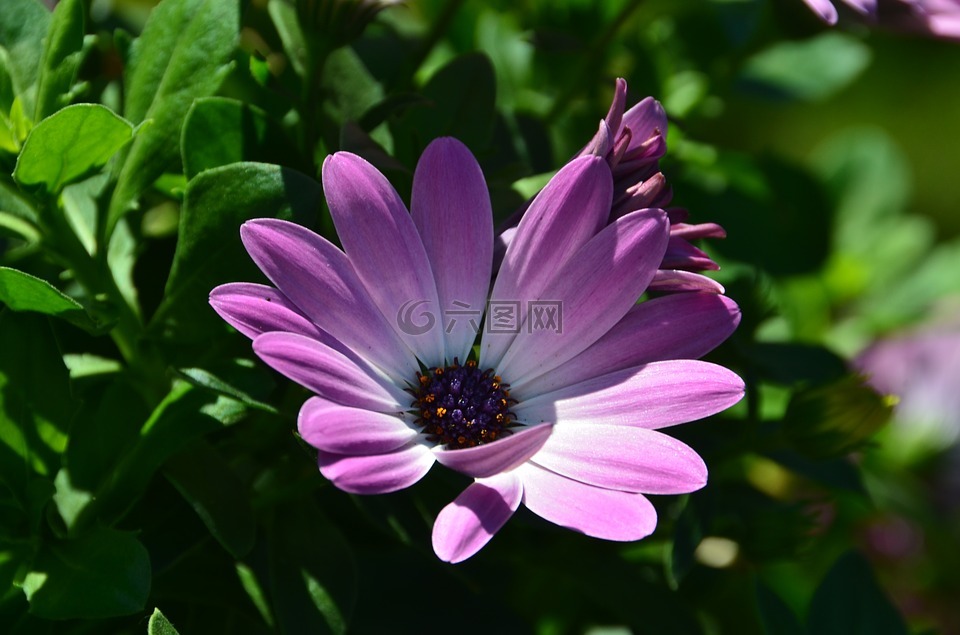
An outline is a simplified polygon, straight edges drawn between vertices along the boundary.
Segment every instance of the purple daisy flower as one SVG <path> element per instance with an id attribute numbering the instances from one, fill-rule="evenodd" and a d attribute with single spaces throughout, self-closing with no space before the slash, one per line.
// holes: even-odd
<path id="1" fill-rule="evenodd" d="M 894 30 L 918 33 L 951 40 L 960 40 L 960 0 L 843 0 L 844 4 L 856 11 L 866 21 Z M 836 7 L 831 0 L 803 0 L 822 20 L 831 25 L 836 24 L 839 17 Z"/>
<path id="2" fill-rule="evenodd" d="M 550 522 L 596 537 L 620 541 L 640 539 L 655 530 L 656 512 L 644 494 L 675 494 L 697 490 L 706 483 L 707 467 L 694 450 L 658 429 L 712 415 L 742 398 L 742 379 L 723 367 L 695 360 L 730 336 L 740 318 L 735 303 L 716 293 L 680 293 L 637 303 L 656 273 L 671 236 L 666 213 L 656 208 L 637 209 L 608 224 L 614 186 L 608 163 L 594 155 L 577 158 L 564 167 L 528 207 L 490 290 L 494 240 L 490 199 L 480 166 L 462 143 L 448 138 L 435 140 L 423 153 L 415 172 L 410 213 L 384 176 L 360 157 L 342 151 L 325 160 L 322 172 L 323 187 L 344 251 L 302 226 L 274 219 L 251 220 L 240 229 L 247 250 L 275 287 L 244 283 L 227 284 L 212 290 L 210 303 L 225 320 L 253 340 L 254 351 L 271 367 L 315 393 L 299 411 L 300 435 L 318 450 L 319 471 L 340 489 L 357 494 L 387 493 L 414 485 L 437 462 L 475 480 L 438 514 L 433 533 L 434 550 L 443 561 L 460 562 L 480 550 L 522 504 Z M 477 353 L 473 351 L 481 316 L 488 306 Z"/>

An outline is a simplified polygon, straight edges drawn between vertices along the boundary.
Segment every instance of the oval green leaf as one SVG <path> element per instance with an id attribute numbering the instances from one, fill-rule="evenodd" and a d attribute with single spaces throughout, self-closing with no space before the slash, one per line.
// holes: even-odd
<path id="1" fill-rule="evenodd" d="M 93 170 L 102 166 L 134 136 L 134 126 L 101 104 L 77 104 L 63 109 L 40 122 L 30 133 L 19 156 L 13 176 L 23 186 L 42 186 L 49 192 L 54 193 Z"/>

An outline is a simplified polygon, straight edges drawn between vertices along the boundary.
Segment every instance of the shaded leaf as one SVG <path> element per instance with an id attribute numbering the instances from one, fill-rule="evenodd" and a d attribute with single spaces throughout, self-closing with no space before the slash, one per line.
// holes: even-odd
<path id="1" fill-rule="evenodd" d="M 408 112 L 410 126 L 420 138 L 423 147 L 432 139 L 442 136 L 453 136 L 462 141 L 476 153 L 487 145 L 493 125 L 496 84 L 493 67 L 489 59 L 481 53 L 469 53 L 456 58 L 435 73 L 423 88 L 422 93 L 429 103 L 411 107 Z"/>
<path id="2" fill-rule="evenodd" d="M 149 327 L 155 333 L 157 328 L 174 329 L 183 338 L 194 340 L 201 337 L 213 327 L 219 327 L 220 321 L 207 305 L 207 298 L 211 289 L 218 284 L 243 278 L 244 271 L 251 278 L 257 277 L 256 270 L 243 249 L 239 236 L 239 227 L 246 220 L 261 217 L 278 217 L 292 219 L 309 226 L 320 205 L 322 190 L 317 182 L 301 173 L 274 165 L 254 163 L 237 163 L 199 173 L 188 185 L 181 213 L 179 239 L 164 298 Z"/>
<path id="3" fill-rule="evenodd" d="M 49 542 L 43 545 L 23 583 L 23 589 L 30 603 L 30 613 L 49 619 L 84 618 L 103 618 L 134 613 L 144 608 L 150 588 L 151 569 L 148 552 L 132 534 L 103 527 L 97 527 L 74 540 Z"/>
<path id="4" fill-rule="evenodd" d="M 767 586 L 758 581 L 755 586 L 757 603 L 763 632 L 767 635 L 804 635 L 806 631 L 797 617 L 781 598 Z"/>
<path id="5" fill-rule="evenodd" d="M 243 558 L 253 546 L 256 532 L 256 524 L 245 485 L 237 477 L 230 466 L 210 444 L 198 440 L 174 455 L 165 463 L 163 470 L 164 474 L 193 508 L 214 537 L 236 558 Z"/>
<path id="6" fill-rule="evenodd" d="M 19 156 L 13 177 L 23 186 L 41 185 L 50 193 L 58 192 L 65 186 L 104 164 L 134 136 L 134 128 L 130 123 L 104 106 L 97 104 L 78 104 L 62 109 L 36 125 L 29 135 Z"/>
<path id="7" fill-rule="evenodd" d="M 187 113 L 182 132 L 181 148 L 184 173 L 189 180 L 202 171 L 243 161 L 255 161 L 292 166 L 303 164 L 296 147 L 289 142 L 285 130 L 261 109 L 235 100 L 215 97 L 197 100 Z"/>
<path id="8" fill-rule="evenodd" d="M 892 411 L 891 406 L 858 376 L 848 376 L 831 384 L 800 390 L 792 396 L 783 423 L 784 432 L 798 450 L 809 456 L 816 457 L 840 456 L 860 447 L 889 420 Z"/>
<path id="9" fill-rule="evenodd" d="M 807 622 L 808 632 L 820 635 L 905 635 L 909 632 L 902 617 L 879 586 L 867 561 L 856 552 L 849 552 L 839 558 L 815 592 L 809 611 Z"/>
<path id="10" fill-rule="evenodd" d="M 47 319 L 41 316 L 15 313 L 0 309 L 0 423 L 0 452 L 9 456 L 0 461 L 0 479 L 17 494 L 24 491 L 34 472 L 52 478 L 59 468 L 60 456 L 66 446 L 68 425 L 76 406 L 70 392 L 68 374 Z"/>
<path id="11" fill-rule="evenodd" d="M 278 626 L 283 633 L 334 633 L 340 635 L 346 632 L 347 622 L 355 601 L 356 567 L 349 545 L 332 523 L 313 505 L 299 505 L 280 508 L 271 526 L 270 541 L 270 578 L 273 604 Z"/>
<path id="12" fill-rule="evenodd" d="M 136 124 L 149 119 L 154 121 L 133 143 L 118 176 L 118 182 L 109 206 L 107 225 L 108 235 L 120 217 L 132 207 L 140 193 L 177 160 L 179 139 L 184 118 L 194 99 L 215 93 L 230 68 L 228 61 L 238 39 L 239 9 L 236 0 L 165 0 L 154 8 L 141 36 L 133 44 L 125 86 L 125 116 Z"/>

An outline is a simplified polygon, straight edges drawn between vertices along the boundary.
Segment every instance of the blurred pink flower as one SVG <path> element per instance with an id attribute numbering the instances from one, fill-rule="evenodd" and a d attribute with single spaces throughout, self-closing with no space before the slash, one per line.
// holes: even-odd
<path id="1" fill-rule="evenodd" d="M 843 0 L 843 3 L 864 17 L 866 21 L 894 30 L 918 33 L 953 40 L 960 40 L 960 0 L 878 0 Z M 836 24 L 839 16 L 835 4 L 830 0 L 803 0 L 822 19 L 829 24 Z"/>

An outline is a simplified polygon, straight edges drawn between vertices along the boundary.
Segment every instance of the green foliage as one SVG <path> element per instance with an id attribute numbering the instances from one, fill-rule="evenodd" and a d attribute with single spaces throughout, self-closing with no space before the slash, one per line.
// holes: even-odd
<path id="1" fill-rule="evenodd" d="M 132 125 L 105 107 L 94 104 L 77 104 L 63 109 L 38 123 L 28 137 L 18 158 L 14 178 L 23 186 L 41 185 L 50 193 L 58 192 L 66 185 L 77 180 L 91 171 L 104 165 L 114 154 L 134 137 L 135 133 Z"/>

